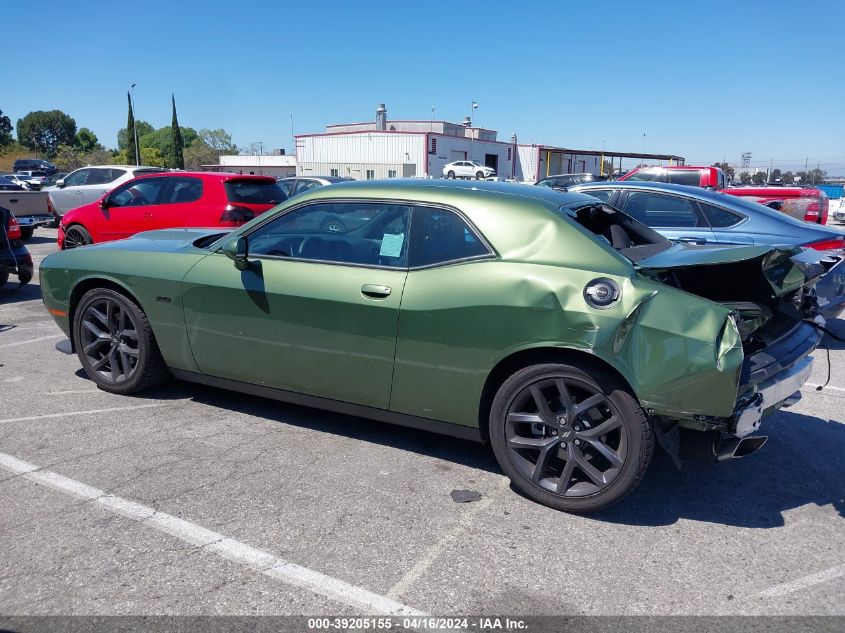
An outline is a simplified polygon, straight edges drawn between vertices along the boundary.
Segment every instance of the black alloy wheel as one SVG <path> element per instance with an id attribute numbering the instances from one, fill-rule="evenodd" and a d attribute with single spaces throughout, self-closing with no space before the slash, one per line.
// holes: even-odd
<path id="1" fill-rule="evenodd" d="M 497 394 L 491 410 L 490 429 L 491 441 L 499 463 L 517 487 L 530 497 L 555 508 L 573 512 L 589 512 L 604 508 L 616 502 L 636 486 L 646 469 L 653 450 L 653 436 L 649 421 L 638 403 L 622 385 L 605 371 L 597 368 L 587 373 L 577 368 L 559 364 L 545 364 L 524 368 L 506 380 Z"/>
<path id="2" fill-rule="evenodd" d="M 456 177 L 456 175 L 454 171 L 450 170 L 447 174 L 447 178 L 451 179 L 455 179 Z"/>
<path id="3" fill-rule="evenodd" d="M 77 224 L 69 226 L 65 231 L 65 235 L 63 243 L 63 250 L 89 245 L 93 242 L 91 235 L 85 228 Z"/>
<path id="4" fill-rule="evenodd" d="M 88 376 L 103 389 L 110 392 L 126 394 L 136 392 L 160 382 L 168 373 L 146 316 L 134 302 L 116 291 L 106 288 L 100 288 L 87 292 L 79 303 L 74 313 L 73 333 L 77 354 Z"/>
<path id="5" fill-rule="evenodd" d="M 484 176 L 483 172 L 479 171 L 477 172 L 476 172 L 475 176 L 477 180 L 480 180 L 484 178 Z"/>

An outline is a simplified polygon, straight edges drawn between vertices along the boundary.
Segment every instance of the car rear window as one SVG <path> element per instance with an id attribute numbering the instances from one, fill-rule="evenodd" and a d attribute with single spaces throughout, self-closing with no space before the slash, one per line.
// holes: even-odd
<path id="1" fill-rule="evenodd" d="M 669 182 L 671 183 L 692 186 L 700 186 L 701 182 L 700 172 L 696 170 L 674 170 L 668 172 Z"/>
<path id="2" fill-rule="evenodd" d="M 231 180 L 224 183 L 224 187 L 226 191 L 228 200 L 233 203 L 260 204 L 278 204 L 285 201 L 288 197 L 275 181 L 268 181 L 249 179 L 247 180 Z"/>

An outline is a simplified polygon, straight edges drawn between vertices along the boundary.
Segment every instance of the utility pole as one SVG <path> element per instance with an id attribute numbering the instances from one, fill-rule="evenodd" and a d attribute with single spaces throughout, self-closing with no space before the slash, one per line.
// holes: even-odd
<path id="1" fill-rule="evenodd" d="M 132 104 L 133 118 L 133 136 L 135 144 L 135 165 L 141 165 L 140 160 L 139 153 L 139 149 L 137 135 L 137 123 L 136 110 L 134 98 L 134 89 L 137 84 L 133 83 L 130 89 L 130 95 Z"/>

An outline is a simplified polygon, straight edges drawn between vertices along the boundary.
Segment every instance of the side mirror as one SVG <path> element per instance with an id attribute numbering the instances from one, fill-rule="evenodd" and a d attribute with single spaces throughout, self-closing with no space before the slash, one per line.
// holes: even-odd
<path id="1" fill-rule="evenodd" d="M 65 186 L 65 180 L 63 179 L 58 179 L 55 184 L 56 187 L 60 188 L 64 188 Z"/>
<path id="2" fill-rule="evenodd" d="M 243 236 L 239 236 L 228 239 L 223 245 L 222 249 L 225 255 L 231 259 L 238 270 L 245 270 L 249 268 L 248 255 L 248 238 Z"/>
<path id="3" fill-rule="evenodd" d="M 100 200 L 98 205 L 101 209 L 105 210 L 112 206 L 110 202 L 108 194 Z"/>

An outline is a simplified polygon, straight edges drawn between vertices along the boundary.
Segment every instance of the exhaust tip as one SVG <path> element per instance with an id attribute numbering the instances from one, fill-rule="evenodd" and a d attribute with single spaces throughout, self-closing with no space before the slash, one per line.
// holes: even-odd
<path id="1" fill-rule="evenodd" d="M 742 439 L 734 451 L 733 458 L 740 458 L 752 454 L 761 448 L 767 442 L 768 438 L 767 436 L 753 436 Z"/>

